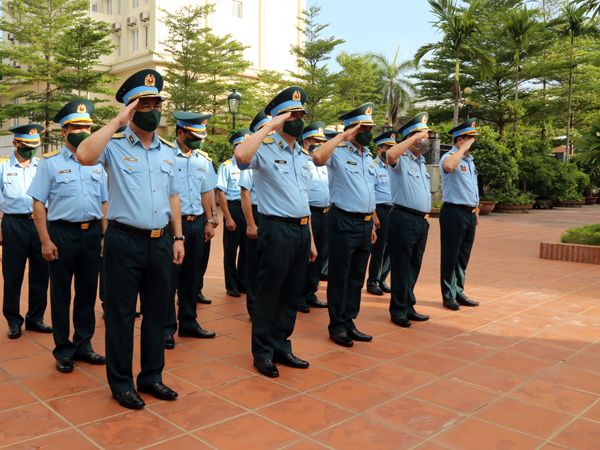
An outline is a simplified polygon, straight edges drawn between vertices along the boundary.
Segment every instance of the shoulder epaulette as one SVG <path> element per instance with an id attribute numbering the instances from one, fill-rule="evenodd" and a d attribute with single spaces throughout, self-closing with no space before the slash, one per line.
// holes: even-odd
<path id="1" fill-rule="evenodd" d="M 266 144 L 274 143 L 276 141 L 272 138 L 268 137 L 266 138 L 262 141 L 262 142 Z"/>
<path id="2" fill-rule="evenodd" d="M 60 150 L 58 150 L 42 155 L 44 158 L 48 158 L 56 155 L 60 153 Z"/>
<path id="3" fill-rule="evenodd" d="M 200 150 L 197 150 L 199 154 L 200 154 L 206 158 L 207 160 L 212 161 L 212 159 L 208 153 L 204 151 Z"/>
<path id="4" fill-rule="evenodd" d="M 222 165 L 226 166 L 227 165 L 231 163 L 233 161 L 230 159 L 228 160 L 223 162 Z"/>
<path id="5" fill-rule="evenodd" d="M 300 150 L 307 155 L 310 156 L 310 155 L 309 151 L 303 148 Z"/>
<path id="6" fill-rule="evenodd" d="M 158 136 L 159 140 L 163 142 L 165 144 L 172 148 L 176 148 L 175 144 L 172 143 L 165 139 L 160 136 Z"/>
<path id="7" fill-rule="evenodd" d="M 126 137 L 124 133 L 117 133 L 112 135 L 111 139 L 118 139 Z"/>
<path id="8" fill-rule="evenodd" d="M 5 157 L 0 158 L 0 163 L 1 163 L 9 159 L 9 156 L 5 156 Z"/>
<path id="9" fill-rule="evenodd" d="M 339 145 L 338 143 L 338 147 L 347 147 L 347 143 L 343 142 L 342 141 Z"/>
<path id="10" fill-rule="evenodd" d="M 452 155 L 456 153 L 451 151 L 449 152 L 448 153 Z"/>
<path id="11" fill-rule="evenodd" d="M 35 159 L 39 161 L 41 159 L 39 157 L 35 157 Z"/>

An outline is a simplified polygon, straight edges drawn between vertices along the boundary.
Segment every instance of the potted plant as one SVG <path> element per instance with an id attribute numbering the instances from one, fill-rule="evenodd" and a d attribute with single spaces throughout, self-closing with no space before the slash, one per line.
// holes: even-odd
<path id="1" fill-rule="evenodd" d="M 498 203 L 496 199 L 490 196 L 489 193 L 490 184 L 488 184 L 483 187 L 483 191 L 484 195 L 480 200 L 479 215 L 486 215 L 493 211 L 497 203 Z"/>
<path id="2" fill-rule="evenodd" d="M 435 202 L 431 204 L 430 216 L 438 216 L 440 212 L 440 210 L 443 204 L 443 202 Z"/>
<path id="3" fill-rule="evenodd" d="M 495 211 L 498 212 L 521 213 L 531 209 L 536 201 L 532 200 L 527 194 L 522 193 L 517 189 L 513 187 L 497 194 L 496 198 L 498 203 L 495 207 Z"/>

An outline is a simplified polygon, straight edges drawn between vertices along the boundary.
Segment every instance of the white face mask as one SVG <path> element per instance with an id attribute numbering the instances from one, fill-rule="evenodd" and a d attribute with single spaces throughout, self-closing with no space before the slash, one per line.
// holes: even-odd
<path id="1" fill-rule="evenodd" d="M 417 148 L 420 154 L 422 155 L 430 151 L 430 143 L 429 139 L 425 138 L 417 142 Z"/>

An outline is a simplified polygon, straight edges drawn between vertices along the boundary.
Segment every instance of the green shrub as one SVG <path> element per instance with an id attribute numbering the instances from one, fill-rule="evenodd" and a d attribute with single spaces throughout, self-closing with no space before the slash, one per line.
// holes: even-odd
<path id="1" fill-rule="evenodd" d="M 443 202 L 435 202 L 431 204 L 431 207 L 434 208 L 441 208 L 443 204 Z"/>
<path id="2" fill-rule="evenodd" d="M 561 243 L 567 243 L 587 245 L 600 245 L 600 224 L 595 224 L 593 225 L 589 225 L 578 228 L 570 229 L 566 230 L 566 233 L 562 234 L 561 239 Z"/>
<path id="3" fill-rule="evenodd" d="M 513 187 L 503 191 L 497 192 L 495 196 L 495 200 L 500 204 L 505 205 L 521 206 L 528 205 L 532 205 L 536 202 L 533 200 L 526 194 L 521 193 L 519 190 Z"/>
<path id="4" fill-rule="evenodd" d="M 487 195 L 487 190 L 498 191 L 508 190 L 517 176 L 518 172 L 516 159 L 512 156 L 510 150 L 500 142 L 500 138 L 497 132 L 487 126 L 478 127 L 478 132 L 481 134 L 472 148 L 471 154 L 473 155 L 475 166 L 482 180 L 481 190 Z"/>

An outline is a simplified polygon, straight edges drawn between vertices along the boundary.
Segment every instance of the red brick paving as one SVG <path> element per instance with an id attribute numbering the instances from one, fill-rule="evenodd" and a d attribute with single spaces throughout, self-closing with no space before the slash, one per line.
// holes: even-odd
<path id="1" fill-rule="evenodd" d="M 431 321 L 402 330 L 389 322 L 388 297 L 375 297 L 364 292 L 358 328 L 375 336 L 373 343 L 358 343 L 351 349 L 338 348 L 327 338 L 327 311 L 315 309 L 309 314 L 300 314 L 293 339 L 294 353 L 312 362 L 309 370 L 280 369 L 281 377 L 273 380 L 255 374 L 249 347 L 251 327 L 243 300 L 227 297 L 223 284 L 221 226 L 216 235 L 204 292 L 214 303 L 198 308 L 201 325 L 218 333 L 216 340 L 204 341 L 176 337 L 177 349 L 166 352 L 165 382 L 180 392 L 179 400 L 165 403 L 144 395 L 148 405 L 143 411 L 124 410 L 110 397 L 104 367 L 77 365 L 72 375 L 55 372 L 51 336 L 24 331 L 21 340 L 8 341 L 4 319 L 0 318 L 0 448 L 23 449 L 241 449 L 287 449 L 291 450 L 350 449 L 486 450 L 491 449 L 597 450 L 600 446 L 600 266 L 539 259 L 540 241 L 558 242 L 563 229 L 600 221 L 600 206 L 531 212 L 527 214 L 494 214 L 481 218 L 467 279 L 467 296 L 482 303 L 481 307 L 452 312 L 441 307 L 439 287 L 439 227 L 436 219 L 430 219 L 431 228 L 421 276 L 416 291 L 419 312 L 432 315 Z M 103 353 L 104 325 L 98 307 L 95 349 Z M 322 285 L 318 296 L 324 300 L 326 284 Z"/>

